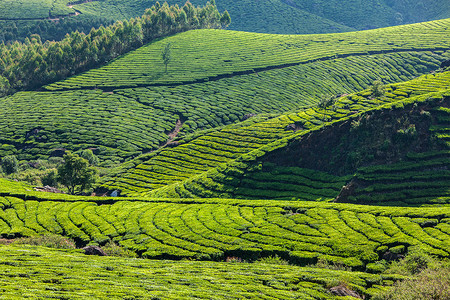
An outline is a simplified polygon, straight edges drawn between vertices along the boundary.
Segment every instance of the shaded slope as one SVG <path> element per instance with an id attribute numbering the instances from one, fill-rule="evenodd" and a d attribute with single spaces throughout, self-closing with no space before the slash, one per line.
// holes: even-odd
<path id="1" fill-rule="evenodd" d="M 221 11 L 226 10 L 230 12 L 232 20 L 231 29 L 235 30 L 264 33 L 295 34 L 329 33 L 368 29 L 441 19 L 450 17 L 450 4 L 446 1 L 434 0 L 408 1 L 400 0 L 354 0 L 350 1 L 298 0 L 261 0 L 256 2 L 249 0 L 236 1 L 226 0 L 219 0 L 215 2 Z M 4 30 L 0 32 L 0 38 L 8 40 L 16 38 L 22 40 L 31 33 L 38 33 L 51 40 L 60 38 L 71 29 L 76 29 L 89 31 L 92 26 L 98 26 L 101 22 L 108 24 L 116 20 L 122 20 L 141 16 L 145 10 L 157 2 L 152 0 L 113 0 L 91 1 L 47 0 L 43 1 L 29 0 L 22 0 L 18 6 L 18 1 L 0 0 L 0 20 Z M 43 22 L 47 18 L 59 18 L 64 17 L 63 24 L 50 24 L 51 21 Z M 186 2 L 181 0 L 168 0 L 169 4 L 182 6 Z M 193 5 L 205 6 L 205 1 L 199 0 L 192 0 Z M 20 26 L 27 26 L 27 30 L 16 29 Z"/>
<path id="2" fill-rule="evenodd" d="M 411 121 L 416 122 L 417 134 L 402 133 L 402 124 L 386 122 L 384 126 L 378 127 L 380 135 L 376 136 L 367 135 L 368 130 L 351 131 L 352 126 L 362 118 L 369 116 L 375 125 L 385 121 L 397 104 L 376 109 L 372 114 L 363 114 L 335 121 L 333 126 L 318 126 L 309 131 L 305 130 L 291 137 L 283 139 L 243 155 L 234 161 L 222 165 L 201 175 L 153 191 L 150 195 L 161 197 L 214 197 L 254 199 L 289 199 L 294 198 L 311 200 L 326 199 L 331 200 L 339 195 L 339 181 L 349 180 L 349 177 L 334 178 L 328 174 L 316 170 L 321 167 L 327 169 L 332 173 L 349 163 L 354 169 L 366 164 L 374 164 L 392 163 L 379 167 L 373 167 L 375 172 L 370 176 L 371 168 L 361 170 L 356 177 L 365 180 L 365 184 L 351 182 L 347 188 L 347 195 L 338 200 L 369 204 L 420 205 L 427 204 L 449 204 L 449 183 L 448 179 L 449 157 L 448 146 L 440 142 L 432 142 L 434 137 L 426 127 L 428 115 L 420 112 L 430 112 L 435 108 L 448 107 L 449 95 L 447 93 L 425 94 L 403 108 L 396 110 L 401 115 L 411 110 Z M 384 148 L 379 142 L 392 140 L 396 145 Z M 411 151 L 419 151 L 420 155 L 406 156 Z M 345 151 L 348 144 L 355 146 L 353 151 Z M 415 107 L 416 101 L 426 102 Z M 348 175 L 353 169 L 347 169 Z M 385 156 L 386 152 L 394 155 Z M 369 173 L 366 180 L 364 173 Z M 432 127 L 437 123 L 431 122 Z M 390 177 L 395 177 L 391 182 Z M 435 117 L 431 115 L 434 122 Z"/>

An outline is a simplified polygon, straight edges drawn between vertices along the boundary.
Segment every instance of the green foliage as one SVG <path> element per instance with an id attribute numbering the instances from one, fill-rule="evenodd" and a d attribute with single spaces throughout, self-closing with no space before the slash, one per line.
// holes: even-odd
<path id="1" fill-rule="evenodd" d="M 165 47 L 163 49 L 161 53 L 161 57 L 165 66 L 165 71 L 167 74 L 167 67 L 171 60 L 172 60 L 171 51 L 171 43 L 167 43 Z"/>
<path id="2" fill-rule="evenodd" d="M 91 149 L 86 149 L 81 152 L 80 156 L 88 161 L 90 165 L 95 166 L 99 164 L 99 160 L 97 156 L 95 155 Z"/>
<path id="3" fill-rule="evenodd" d="M 436 269 L 426 269 L 418 275 L 412 278 L 396 282 L 393 288 L 375 295 L 372 299 L 377 300 L 391 300 L 398 299 L 400 294 L 402 300 L 418 300 L 441 299 L 450 299 L 450 267 L 447 266 Z"/>
<path id="4" fill-rule="evenodd" d="M 43 235 L 28 237 L 24 237 L 13 240 L 13 244 L 22 245 L 30 245 L 39 246 L 58 249 L 75 249 L 75 242 L 69 238 L 54 234 L 43 234 Z"/>
<path id="5" fill-rule="evenodd" d="M 23 92 L 4 99 L 4 108 L 0 112 L 0 123 L 5 125 L 0 133 L 0 138 L 3 144 L 0 148 L 0 156 L 15 154 L 19 160 L 28 160 L 48 157 L 55 149 L 62 148 L 75 152 L 90 148 L 97 148 L 96 153 L 100 160 L 100 166 L 112 166 L 143 153 L 155 150 L 168 140 L 167 133 L 173 130 L 178 119 L 186 120 L 178 137 L 197 131 L 238 122 L 247 114 L 262 113 L 280 113 L 314 104 L 325 93 L 340 94 L 369 87 L 373 77 L 379 77 L 393 68 L 400 70 L 399 73 L 390 73 L 387 82 L 395 82 L 399 80 L 413 78 L 416 73 L 410 73 L 401 67 L 405 63 L 413 62 L 418 59 L 432 69 L 440 64 L 441 56 L 426 52 L 408 52 L 368 56 L 354 56 L 311 63 L 285 68 L 190 85 L 179 85 L 167 87 L 152 86 L 139 88 L 117 89 L 110 92 L 106 90 L 82 90 L 47 92 Z M 422 84 L 429 87 L 429 91 L 441 85 L 448 78 L 443 75 L 432 77 Z M 116 71 L 117 77 L 113 84 L 117 86 L 122 79 L 121 71 L 128 72 L 125 64 Z M 327 85 L 320 84 L 324 75 L 329 78 Z M 362 75 L 350 81 L 353 73 L 362 72 Z M 170 73 L 174 73 L 177 65 L 171 63 Z M 156 57 L 160 69 L 164 72 L 160 58 Z M 323 114 L 319 115 L 314 122 L 322 122 Z M 290 133 L 281 128 L 276 129 L 284 135 Z M 295 119 L 305 119 L 304 114 L 298 114 Z M 284 127 L 295 122 L 284 120 Z M 356 103 L 348 111 L 355 111 Z M 404 91 L 415 90 L 405 86 Z M 274 123 L 271 127 L 283 125 Z M 132 80 L 125 85 L 136 81 Z"/>
<path id="6" fill-rule="evenodd" d="M 447 24 L 450 19 L 424 23 L 342 34 L 289 36 L 283 35 L 267 35 L 245 32 L 236 32 L 225 30 L 193 30 L 160 40 L 140 48 L 98 70 L 91 70 L 82 74 L 48 86 L 49 90 L 67 89 L 92 88 L 131 86 L 145 86 L 159 84 L 171 84 L 190 83 L 214 79 L 218 77 L 245 73 L 249 74 L 288 65 L 315 62 L 319 60 L 331 60 L 344 56 L 361 56 L 371 59 L 365 55 L 403 51 L 425 50 L 444 47 L 450 43 Z M 159 54 L 167 43 L 176 44 L 176 48 L 172 48 L 172 67 L 170 75 L 164 74 Z M 397 68 L 400 72 L 406 71 L 416 76 L 423 72 L 414 71 L 414 66 L 419 66 L 418 62 L 414 60 L 408 68 Z M 354 81 L 358 81 L 361 72 L 355 72 L 359 76 L 349 75 L 347 84 L 352 85 Z M 379 62 L 389 67 L 389 72 L 393 69 L 389 61 Z M 386 72 L 376 77 L 385 80 Z M 440 40 L 441 45 L 436 46 L 435 40 Z M 402 76 L 396 71 L 391 71 L 397 76 Z M 368 82 L 373 83 L 373 76 Z M 365 65 L 364 59 L 360 64 Z M 328 93 L 324 90 L 321 95 Z M 302 80 L 307 77 L 301 75 Z M 425 63 L 426 69 L 429 63 Z"/>
<path id="7" fill-rule="evenodd" d="M 52 170 L 42 176 L 41 179 L 42 185 L 45 186 L 57 187 L 58 183 L 58 174 L 56 170 Z"/>
<path id="8" fill-rule="evenodd" d="M 128 249 L 125 249 L 121 246 L 110 240 L 107 244 L 101 247 L 104 252 L 109 256 L 123 257 L 134 258 L 138 256 L 135 252 Z"/>
<path id="9" fill-rule="evenodd" d="M 227 10 L 225 10 L 220 19 L 220 21 L 222 29 L 226 28 L 227 27 L 231 24 L 231 19 L 230 15 Z"/>
<path id="10" fill-rule="evenodd" d="M 261 258 L 257 260 L 257 263 L 267 264 L 278 265 L 288 265 L 289 263 L 288 261 L 284 260 L 278 256 L 276 254 L 275 256 L 265 257 Z"/>
<path id="11" fill-rule="evenodd" d="M 7 78 L 0 76 L 0 97 L 4 96 L 8 94 L 10 89 L 10 84 Z"/>
<path id="12" fill-rule="evenodd" d="M 96 181 L 97 171 L 94 167 L 89 167 L 89 162 L 85 159 L 69 152 L 64 155 L 64 164 L 58 167 L 58 174 L 57 178 L 58 182 L 67 187 L 69 193 L 73 194 L 76 192 L 81 192 L 92 187 Z"/>
<path id="13" fill-rule="evenodd" d="M 228 264 L 221 262 L 210 262 L 136 259 L 132 258 L 88 256 L 73 250 L 58 250 L 34 246 L 10 245 L 12 246 L 0 246 L 0 280 L 2 280 L 2 296 L 9 299 L 56 297 L 74 298 L 87 297 L 102 299 L 112 298 L 125 299 L 197 299 L 201 297 L 205 299 L 259 299 L 263 298 L 290 299 L 310 299 L 337 300 L 341 297 L 330 295 L 325 284 L 333 278 L 346 278 L 348 284 L 368 297 L 400 276 L 387 275 L 383 278 L 373 274 L 326 270 L 285 265 L 247 264 L 249 263 Z M 111 286 L 120 287 L 111 292 Z M 17 289 L 19 281 L 22 288 Z M 372 289 L 368 287 L 376 284 Z"/>
<path id="14" fill-rule="evenodd" d="M 147 198 L 125 200 L 118 198 L 86 197 L 34 192 L 23 192 L 17 187 L 10 191 L 15 197 L 9 196 L 0 198 L 0 235 L 5 237 L 31 236 L 49 233 L 64 234 L 81 244 L 96 243 L 102 245 L 113 240 L 122 247 L 149 258 L 185 258 L 201 260 L 224 260 L 228 257 L 239 257 L 243 260 L 252 261 L 262 257 L 278 255 L 293 264 L 304 265 L 322 261 L 334 268 L 365 270 L 367 264 L 379 261 L 381 247 L 399 244 L 421 248 L 424 253 L 445 257 L 450 255 L 446 241 L 449 237 L 449 225 L 444 219 L 450 217 L 449 208 L 368 207 L 345 204 L 292 201 L 260 201 L 212 199 L 185 200 L 165 199 L 161 202 Z M 422 221 L 440 218 L 444 218 L 433 226 L 427 225 L 420 226 L 412 216 L 422 216 Z M 7 182 L 1 181 L 2 194 L 7 194 Z M 23 200 L 16 197 L 34 197 L 40 200 Z M 291 213 L 287 213 L 288 206 Z M 122 250 L 111 249 L 118 252 Z"/>
<path id="15" fill-rule="evenodd" d="M 220 28 L 219 13 L 215 6 L 208 4 L 204 7 L 194 7 L 188 2 L 182 7 L 170 6 L 166 3 L 158 8 L 154 6 L 147 10 L 141 18 L 119 21 L 107 27 L 94 28 L 87 34 L 76 31 L 69 34 L 62 40 L 58 42 L 42 42 L 40 36 L 35 34 L 25 39 L 25 43 L 15 42 L 11 44 L 0 44 L 0 79 L 6 78 L 13 90 L 32 89 L 64 78 L 102 64 L 158 38 L 191 29 L 204 28 Z M 181 15 L 186 16 L 186 11 L 190 12 L 185 22 L 178 22 Z"/>
<path id="16" fill-rule="evenodd" d="M 377 98 L 384 96 L 385 92 L 385 88 L 383 84 L 380 80 L 375 80 L 377 81 L 374 81 L 370 89 L 372 97 Z"/>
<path id="17" fill-rule="evenodd" d="M 10 156 L 6 156 L 1 159 L 1 165 L 3 172 L 4 172 L 8 175 L 17 172 L 19 168 L 19 163 L 16 157 L 17 156 L 11 155 Z"/>
<path id="18" fill-rule="evenodd" d="M 437 90 L 446 85 L 447 78 L 435 86 L 434 80 L 438 77 L 432 76 L 427 84 L 423 78 L 395 85 L 396 91 L 404 89 L 417 96 L 399 99 L 395 95 L 375 102 L 367 91 L 339 98 L 332 109 L 312 108 L 256 123 L 242 124 L 239 128 L 227 127 L 204 135 L 172 149 L 165 149 L 153 155 L 145 162 L 116 179 L 116 183 L 109 183 L 111 189 L 120 189 L 125 194 L 141 193 L 148 189 L 147 195 L 154 197 L 206 198 L 210 197 L 254 199 L 294 199 L 318 201 L 330 201 L 338 196 L 341 189 L 352 178 L 344 175 L 353 173 L 362 165 L 376 162 L 384 165 L 360 169 L 354 179 L 359 183 L 347 200 L 355 203 L 416 205 L 448 203 L 448 152 L 445 144 L 427 143 L 433 138 L 434 130 L 429 130 L 428 126 L 441 124 L 436 116 L 444 116 L 445 112 L 438 107 L 447 105 L 446 92 L 429 93 L 423 87 L 429 85 Z M 407 141 L 384 148 L 383 140 L 397 135 L 398 116 L 404 116 L 404 111 L 408 111 L 410 120 L 423 120 L 422 109 L 429 109 L 428 105 L 437 107 L 431 112 L 433 123 L 421 124 L 421 139 L 418 143 Z M 422 159 L 408 159 L 408 153 L 418 148 L 427 152 L 422 153 Z M 298 132 L 287 131 L 286 127 L 297 124 L 301 127 Z M 343 168 L 346 159 L 356 159 L 348 169 Z M 361 123 L 357 130 L 350 125 L 355 119 Z M 305 136 L 310 146 L 302 148 L 302 140 Z M 169 163 L 184 166 L 174 170 Z M 188 153 L 202 152 L 191 158 Z M 447 130 L 447 126 L 443 123 L 438 127 Z M 338 135 L 333 130 L 342 130 Z M 337 173 L 345 176 L 331 176 Z M 438 173 L 435 168 L 440 168 Z"/>

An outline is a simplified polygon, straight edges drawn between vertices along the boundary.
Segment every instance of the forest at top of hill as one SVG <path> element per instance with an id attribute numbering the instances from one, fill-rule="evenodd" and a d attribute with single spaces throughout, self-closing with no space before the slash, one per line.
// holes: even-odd
<path id="1" fill-rule="evenodd" d="M 257 2 L 249 0 L 238 1 L 224 0 L 218 0 L 214 2 L 220 11 L 228 10 L 233 20 L 230 29 L 242 31 L 265 33 L 294 34 L 342 32 L 377 28 L 446 18 L 450 17 L 450 5 L 448 1 L 432 0 L 357 0 L 353 1 L 295 0 L 262 0 Z M 77 30 L 88 33 L 92 27 L 107 26 L 118 20 L 122 20 L 141 16 L 145 10 L 155 4 L 155 0 L 133 0 L 73 1 L 65 0 L 49 1 L 26 0 L 19 2 L 8 0 L 0 0 L 0 39 L 5 41 L 22 40 L 32 34 L 40 34 L 43 40 L 62 39 L 66 33 Z M 168 4 L 181 6 L 185 4 L 184 0 L 167 0 Z M 191 0 L 192 4 L 196 6 L 203 6 L 207 2 L 203 0 Z"/>

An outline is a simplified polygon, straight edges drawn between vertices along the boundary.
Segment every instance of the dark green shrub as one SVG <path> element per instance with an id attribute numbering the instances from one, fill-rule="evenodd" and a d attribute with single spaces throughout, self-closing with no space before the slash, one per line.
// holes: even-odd
<path id="1" fill-rule="evenodd" d="M 16 156 L 12 155 L 8 156 L 6 156 L 2 158 L 1 162 L 1 166 L 4 172 L 8 175 L 17 172 L 19 168 L 19 164 L 17 159 Z"/>
<path id="2" fill-rule="evenodd" d="M 372 98 L 373 97 L 376 98 L 383 96 L 384 96 L 385 92 L 385 88 L 381 80 L 377 80 L 373 82 L 373 84 L 370 89 Z"/>
<path id="3" fill-rule="evenodd" d="M 95 166 L 99 164 L 99 160 L 97 156 L 93 153 L 91 149 L 87 149 L 82 151 L 80 156 L 88 161 L 90 165 L 91 165 Z"/>
<path id="4" fill-rule="evenodd" d="M 43 175 L 41 178 L 42 185 L 47 186 L 47 185 L 49 186 L 56 187 L 58 184 L 57 179 L 57 175 L 58 177 L 56 170 L 51 170 L 51 171 Z"/>

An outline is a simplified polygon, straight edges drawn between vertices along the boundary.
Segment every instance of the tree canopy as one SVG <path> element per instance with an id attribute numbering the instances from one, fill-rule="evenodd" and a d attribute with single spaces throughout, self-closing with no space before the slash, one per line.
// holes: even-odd
<path id="1" fill-rule="evenodd" d="M 58 182 L 67 187 L 69 193 L 74 194 L 78 192 L 82 192 L 87 189 L 91 188 L 94 184 L 97 178 L 97 170 L 89 165 L 89 162 L 85 159 L 77 155 L 70 152 L 67 152 L 64 156 L 64 163 L 58 167 L 58 174 L 57 178 Z"/>

